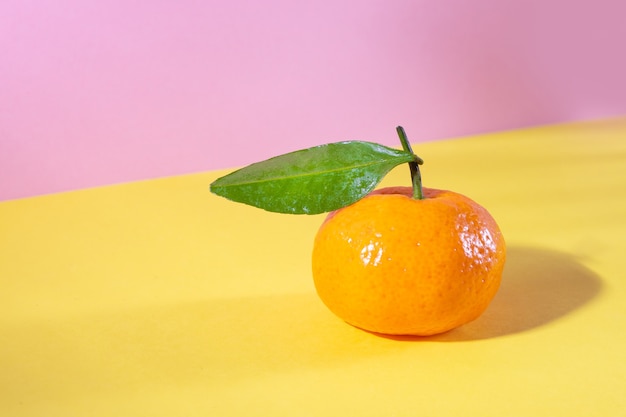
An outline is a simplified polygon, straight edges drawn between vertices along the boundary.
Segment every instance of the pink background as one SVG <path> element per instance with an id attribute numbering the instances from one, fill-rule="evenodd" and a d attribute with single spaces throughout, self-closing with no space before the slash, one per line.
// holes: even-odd
<path id="1" fill-rule="evenodd" d="M 397 145 L 394 126 L 404 124 L 412 141 L 417 142 L 536 125 L 626 114 L 626 3 L 622 0 L 453 0 L 445 1 L 395 0 L 263 0 L 184 1 L 124 0 L 90 1 L 77 0 L 5 0 L 0 3 L 0 200 L 106 184 L 243 165 L 280 153 L 335 140 L 362 139 Z"/>

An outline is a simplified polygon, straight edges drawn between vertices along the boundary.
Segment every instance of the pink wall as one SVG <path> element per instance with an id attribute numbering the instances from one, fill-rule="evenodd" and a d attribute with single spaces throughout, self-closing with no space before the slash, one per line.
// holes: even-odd
<path id="1" fill-rule="evenodd" d="M 535 125 L 626 114 L 626 2 L 619 0 L 451 0 L 446 2 L 413 0 L 285 0 L 161 1 L 4 0 L 0 5 L 0 200 L 112 183 L 242 165 L 280 153 L 339 139 L 365 139 L 396 145 L 394 126 L 403 124 L 414 142 Z"/>

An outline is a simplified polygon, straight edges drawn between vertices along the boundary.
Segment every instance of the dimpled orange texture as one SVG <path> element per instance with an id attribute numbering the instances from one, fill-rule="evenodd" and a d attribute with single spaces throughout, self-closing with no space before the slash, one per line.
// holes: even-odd
<path id="1" fill-rule="evenodd" d="M 478 318 L 486 309 L 499 288 L 506 255 L 505 241 L 496 222 L 485 209 L 465 196 L 453 192 L 423 188 L 425 199 L 413 200 L 411 187 L 392 187 L 375 191 L 354 204 L 329 214 L 316 235 L 312 258 L 313 277 L 316 289 L 321 299 L 332 312 L 354 326 L 373 332 L 394 335 L 411 335 L 428 336 L 448 331 Z"/>

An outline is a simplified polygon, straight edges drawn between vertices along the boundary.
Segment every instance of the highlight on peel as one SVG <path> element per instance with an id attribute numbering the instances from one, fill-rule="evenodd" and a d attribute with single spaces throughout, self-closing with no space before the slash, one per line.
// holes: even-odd
<path id="1" fill-rule="evenodd" d="M 353 204 L 330 213 L 321 226 L 315 238 L 312 259 L 313 278 L 318 294 L 327 307 L 337 316 L 358 328 L 382 334 L 426 336 L 446 332 L 476 319 L 485 311 L 499 288 L 506 257 L 506 245 L 500 229 L 491 215 L 482 207 L 467 197 L 453 192 L 423 188 L 424 199 L 412 199 L 413 190 L 409 187 L 392 187 L 375 191 Z"/>

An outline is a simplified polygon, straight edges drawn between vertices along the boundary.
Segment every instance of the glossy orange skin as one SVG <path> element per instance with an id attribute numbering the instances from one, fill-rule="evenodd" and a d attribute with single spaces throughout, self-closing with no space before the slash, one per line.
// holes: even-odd
<path id="1" fill-rule="evenodd" d="M 319 296 L 331 311 L 352 325 L 373 332 L 397 335 L 416 335 L 425 336 L 445 332 L 474 320 L 484 312 L 499 288 L 506 257 L 506 245 L 500 229 L 491 215 L 482 207 L 465 196 L 453 192 L 424 188 L 425 199 L 413 200 L 411 187 L 393 187 L 375 191 L 354 204 L 329 214 L 317 233 L 314 244 L 312 263 L 314 283 Z"/>

